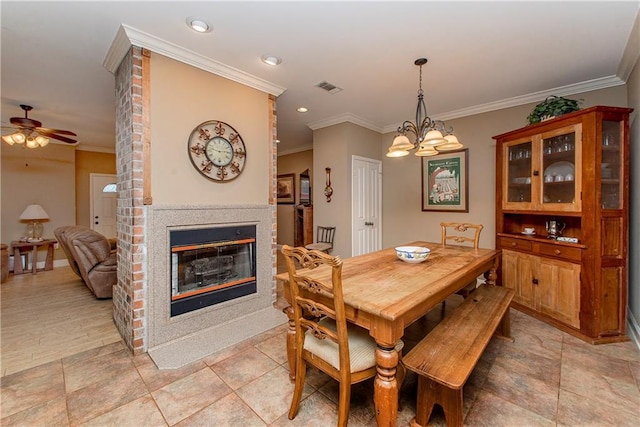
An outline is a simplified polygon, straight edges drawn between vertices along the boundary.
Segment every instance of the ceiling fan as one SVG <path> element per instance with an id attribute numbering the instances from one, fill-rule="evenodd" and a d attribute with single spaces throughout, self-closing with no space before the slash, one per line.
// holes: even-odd
<path id="1" fill-rule="evenodd" d="M 15 132 L 9 135 L 2 136 L 3 140 L 10 145 L 26 143 L 27 147 L 32 148 L 43 147 L 49 143 L 49 137 L 66 143 L 73 144 L 78 142 L 68 136 L 77 136 L 75 133 L 67 130 L 53 129 L 41 127 L 42 122 L 29 118 L 28 114 L 34 107 L 22 104 L 20 106 L 25 113 L 25 117 L 14 117 L 10 118 L 10 123 L 15 126 Z"/>

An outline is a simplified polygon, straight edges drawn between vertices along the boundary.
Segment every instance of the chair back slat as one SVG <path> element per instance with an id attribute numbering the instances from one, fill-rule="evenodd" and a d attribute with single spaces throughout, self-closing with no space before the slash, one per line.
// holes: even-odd
<path id="1" fill-rule="evenodd" d="M 480 234 L 483 228 L 482 224 L 461 223 L 453 222 L 442 222 L 440 223 L 442 231 L 441 238 L 441 244 L 446 247 L 448 243 L 460 245 L 470 244 L 472 247 L 477 249 L 479 246 L 479 242 Z"/>
<path id="2" fill-rule="evenodd" d="M 334 237 L 336 228 L 332 227 L 318 226 L 317 231 L 317 243 L 328 243 L 333 245 Z"/>

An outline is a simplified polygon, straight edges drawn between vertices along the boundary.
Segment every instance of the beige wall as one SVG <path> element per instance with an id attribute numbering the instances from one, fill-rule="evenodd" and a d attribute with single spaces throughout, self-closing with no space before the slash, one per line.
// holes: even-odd
<path id="1" fill-rule="evenodd" d="M 419 239 L 430 241 L 440 241 L 440 221 L 463 221 L 475 223 L 482 223 L 485 227 L 482 232 L 480 242 L 482 247 L 495 247 L 495 143 L 492 136 L 525 126 L 527 116 L 535 103 L 452 120 L 446 123 L 454 127 L 455 133 L 469 151 L 469 213 L 459 213 L 421 212 L 421 169 L 420 160 L 412 154 L 399 158 L 383 157 L 383 246 L 388 247 Z M 627 106 L 626 88 L 622 86 L 615 87 L 576 95 L 569 98 L 585 100 L 580 105 L 584 108 L 595 105 Z M 384 134 L 380 153 L 385 153 L 392 141 L 394 134 Z"/>
<path id="2" fill-rule="evenodd" d="M 295 206 L 299 204 L 300 184 L 300 174 L 309 168 L 309 174 L 313 183 L 313 150 L 306 150 L 301 152 L 280 156 L 278 158 L 277 171 L 277 175 L 294 173 L 296 175 L 295 180 L 295 204 L 280 204 L 277 208 L 277 219 L 278 233 L 277 240 L 278 244 L 294 245 L 294 212 Z M 312 198 L 312 204 L 315 199 Z"/>
<path id="3" fill-rule="evenodd" d="M 630 126 L 631 149 L 630 154 L 631 169 L 630 186 L 631 195 L 630 210 L 630 252 L 629 257 L 630 261 L 629 292 L 628 296 L 629 306 L 636 328 L 636 342 L 640 342 L 640 297 L 640 59 L 635 64 L 627 83 L 628 106 L 635 109 L 631 115 Z M 636 21 L 635 33 L 636 37 L 640 36 L 639 22 L 640 14 Z"/>
<path id="4" fill-rule="evenodd" d="M 0 147 L 2 165 L 1 170 L 2 179 L 1 188 L 1 240 L 7 244 L 23 236 L 26 224 L 19 221 L 19 217 L 27 205 L 34 203 L 41 205 L 51 219 L 43 223 L 44 227 L 43 238 L 54 238 L 53 230 L 59 226 L 75 223 L 75 147 L 52 143 L 42 148 L 28 149 L 23 146 L 10 146 L 1 142 Z M 47 254 L 41 250 L 37 259 L 42 262 Z M 64 258 L 62 251 L 57 249 L 55 258 Z"/>
<path id="5" fill-rule="evenodd" d="M 76 150 L 75 155 L 75 172 L 76 194 L 75 202 L 76 204 L 76 224 L 91 227 L 90 208 L 90 174 L 94 173 L 105 174 L 116 174 L 116 165 L 115 154 Z"/>
<path id="6" fill-rule="evenodd" d="M 347 257 L 351 256 L 351 157 L 355 155 L 375 159 L 380 159 L 381 135 L 377 132 L 366 129 L 351 123 L 343 123 L 314 131 L 313 151 L 314 177 L 312 182 L 313 188 L 314 212 L 314 226 L 321 225 L 336 226 L 333 255 Z M 331 202 L 327 203 L 324 191 L 326 184 L 325 167 L 331 167 L 331 179 L 333 191 Z"/>
<path id="7" fill-rule="evenodd" d="M 268 94 L 156 54 L 152 54 L 151 59 L 151 149 L 151 193 L 154 205 L 212 205 L 267 204 L 269 200 L 269 175 L 271 162 Z M 224 183 L 214 182 L 201 175 L 192 165 L 187 150 L 187 141 L 193 129 L 202 123 L 211 120 L 222 121 L 230 125 L 241 135 L 248 153 L 244 170 L 238 178 Z"/>

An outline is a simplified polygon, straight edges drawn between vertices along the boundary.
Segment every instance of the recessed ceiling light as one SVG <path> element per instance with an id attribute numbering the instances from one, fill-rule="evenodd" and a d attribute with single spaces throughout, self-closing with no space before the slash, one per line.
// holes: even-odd
<path id="1" fill-rule="evenodd" d="M 308 108 L 304 107 L 299 107 L 295 110 L 300 113 L 304 113 L 308 112 Z"/>
<path id="2" fill-rule="evenodd" d="M 282 59 L 276 56 L 270 55 L 263 55 L 261 58 L 262 61 L 267 64 L 272 66 L 276 66 L 282 63 Z"/>
<path id="3" fill-rule="evenodd" d="M 212 28 L 207 22 L 199 18 L 192 17 L 188 17 L 186 21 L 188 26 L 193 30 L 197 32 L 204 33 L 209 32 L 213 29 Z"/>

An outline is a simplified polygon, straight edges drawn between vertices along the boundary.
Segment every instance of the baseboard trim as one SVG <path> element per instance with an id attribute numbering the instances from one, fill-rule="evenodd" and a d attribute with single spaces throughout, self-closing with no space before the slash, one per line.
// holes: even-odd
<path id="1" fill-rule="evenodd" d="M 627 329 L 629 338 L 635 343 L 636 347 L 640 350 L 640 325 L 638 324 L 629 307 L 627 307 Z"/>

